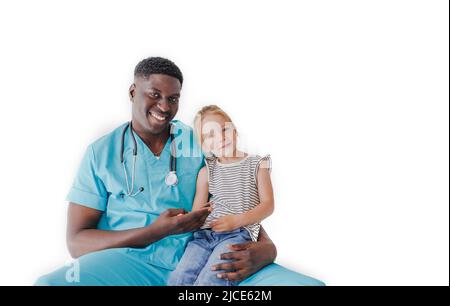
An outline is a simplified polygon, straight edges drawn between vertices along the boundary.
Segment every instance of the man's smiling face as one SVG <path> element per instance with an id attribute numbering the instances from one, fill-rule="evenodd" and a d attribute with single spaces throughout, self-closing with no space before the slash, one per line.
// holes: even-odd
<path id="1" fill-rule="evenodd" d="M 132 102 L 132 113 L 133 127 L 137 130 L 155 135 L 159 134 L 168 129 L 170 122 L 175 116 L 178 110 L 181 87 L 181 83 L 177 78 L 163 74 L 152 74 L 147 77 L 135 77 L 135 83 L 130 86 L 130 98 Z"/>

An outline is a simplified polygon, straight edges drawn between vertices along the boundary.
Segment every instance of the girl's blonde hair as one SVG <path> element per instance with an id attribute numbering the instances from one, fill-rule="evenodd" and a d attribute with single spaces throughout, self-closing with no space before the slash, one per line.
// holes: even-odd
<path id="1" fill-rule="evenodd" d="M 217 115 L 221 115 L 226 121 L 231 123 L 234 125 L 233 121 L 232 121 L 230 116 L 222 109 L 219 106 L 215 105 L 209 105 L 202 107 L 197 113 L 194 119 L 194 132 L 201 146 L 202 142 L 202 118 L 208 114 Z"/>

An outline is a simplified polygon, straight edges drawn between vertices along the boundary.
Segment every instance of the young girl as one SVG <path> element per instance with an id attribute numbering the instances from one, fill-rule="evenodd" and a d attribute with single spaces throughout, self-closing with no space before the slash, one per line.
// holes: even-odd
<path id="1" fill-rule="evenodd" d="M 221 254 L 229 252 L 228 245 L 244 243 L 257 240 L 260 228 L 260 222 L 272 214 L 274 207 L 273 193 L 270 176 L 271 166 L 270 156 L 261 157 L 257 155 L 251 155 L 237 150 L 237 132 L 229 116 L 221 109 L 214 105 L 203 107 L 197 114 L 194 121 L 195 131 L 204 153 L 211 156 L 206 158 L 206 166 L 201 169 L 198 175 L 196 193 L 193 205 L 193 211 L 208 205 L 212 205 L 212 210 L 201 229 L 193 233 L 193 240 L 188 243 L 185 252 L 176 269 L 169 278 L 168 285 L 237 285 L 237 282 L 229 281 L 221 278 L 219 272 L 212 269 L 214 265 L 225 262 L 219 258 Z"/>

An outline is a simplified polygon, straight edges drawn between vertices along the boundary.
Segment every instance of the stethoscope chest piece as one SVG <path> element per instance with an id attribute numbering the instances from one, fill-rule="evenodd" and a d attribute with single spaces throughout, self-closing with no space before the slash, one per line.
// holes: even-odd
<path id="1" fill-rule="evenodd" d="M 175 171 L 171 171 L 166 175 L 165 180 L 165 182 L 167 186 L 174 186 L 178 184 L 178 179 L 177 175 Z"/>

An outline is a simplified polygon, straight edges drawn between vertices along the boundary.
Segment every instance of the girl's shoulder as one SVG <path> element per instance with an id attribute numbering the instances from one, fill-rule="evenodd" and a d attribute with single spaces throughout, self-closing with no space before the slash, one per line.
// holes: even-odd
<path id="1" fill-rule="evenodd" d="M 257 162 L 259 163 L 265 161 L 270 161 L 271 159 L 271 155 L 269 154 L 262 155 L 258 154 L 249 154 L 248 157 L 249 160 L 253 162 Z"/>
<path id="2" fill-rule="evenodd" d="M 217 159 L 218 158 L 213 155 L 206 155 L 205 158 L 205 162 L 208 163 L 215 162 Z"/>
<path id="3" fill-rule="evenodd" d="M 217 159 L 214 155 L 209 155 L 211 156 L 205 156 L 205 165 L 206 167 L 208 172 L 209 172 L 215 167 Z"/>
<path id="4" fill-rule="evenodd" d="M 256 154 L 254 155 L 249 155 L 249 157 L 248 157 L 250 161 L 254 167 L 256 172 L 261 168 L 265 168 L 269 170 L 269 172 L 271 171 L 272 167 L 272 162 L 271 155 L 269 154 L 262 155 Z"/>

